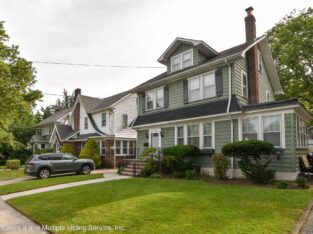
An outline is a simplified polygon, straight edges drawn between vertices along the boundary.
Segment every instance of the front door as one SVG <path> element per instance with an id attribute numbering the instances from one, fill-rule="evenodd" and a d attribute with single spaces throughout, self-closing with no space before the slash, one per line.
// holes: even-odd
<path id="1" fill-rule="evenodd" d="M 160 134 L 158 133 L 152 133 L 151 136 L 151 147 L 156 148 L 160 148 Z"/>

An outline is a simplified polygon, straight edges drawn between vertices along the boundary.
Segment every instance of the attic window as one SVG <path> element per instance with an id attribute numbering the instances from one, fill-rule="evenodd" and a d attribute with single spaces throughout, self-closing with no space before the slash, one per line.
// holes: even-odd
<path id="1" fill-rule="evenodd" d="M 173 72 L 184 69 L 185 68 L 189 67 L 193 65 L 193 51 L 192 49 L 185 52 L 184 52 L 172 57 L 171 60 L 171 72 Z"/>

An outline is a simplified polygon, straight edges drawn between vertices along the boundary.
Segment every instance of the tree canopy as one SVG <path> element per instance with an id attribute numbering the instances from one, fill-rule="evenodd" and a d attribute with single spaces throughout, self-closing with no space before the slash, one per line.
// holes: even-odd
<path id="1" fill-rule="evenodd" d="M 17 45 L 9 45 L 9 37 L 6 33 L 3 24 L 5 23 L 1 21 L 0 24 L 0 98 L 0 149 L 3 144 L 10 147 L 15 147 L 19 143 L 16 139 L 13 133 L 12 128 L 22 121 L 21 120 L 29 118 L 32 114 L 32 110 L 35 106 L 36 101 L 42 97 L 41 91 L 34 89 L 34 84 L 36 83 L 35 74 L 36 73 L 31 62 L 20 56 L 19 49 Z"/>
<path id="2" fill-rule="evenodd" d="M 268 32 L 268 38 L 274 61 L 284 92 L 281 98 L 298 98 L 301 103 L 310 111 L 313 112 L 313 34 L 313 8 L 309 8 L 299 11 L 294 11 L 287 15 Z"/>

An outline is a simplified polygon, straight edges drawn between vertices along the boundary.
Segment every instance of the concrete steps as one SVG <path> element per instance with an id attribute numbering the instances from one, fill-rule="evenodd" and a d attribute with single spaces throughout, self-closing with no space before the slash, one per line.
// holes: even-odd
<path id="1" fill-rule="evenodd" d="M 139 176 L 141 172 L 141 170 L 145 167 L 146 163 L 145 161 L 139 160 L 127 160 L 127 164 L 124 168 L 121 174 L 121 175 L 130 176 Z"/>

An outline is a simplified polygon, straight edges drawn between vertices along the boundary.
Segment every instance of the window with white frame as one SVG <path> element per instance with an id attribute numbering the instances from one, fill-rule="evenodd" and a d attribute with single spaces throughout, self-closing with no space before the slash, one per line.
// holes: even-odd
<path id="1" fill-rule="evenodd" d="M 256 117 L 251 118 L 243 119 L 242 124 L 242 139 L 245 140 L 257 140 L 258 138 L 258 118 Z"/>
<path id="2" fill-rule="evenodd" d="M 160 87 L 162 88 L 159 88 L 147 91 L 145 94 L 146 98 L 146 110 L 151 110 L 161 108 L 165 107 L 164 106 L 164 87 Z"/>
<path id="3" fill-rule="evenodd" d="M 183 126 L 179 126 L 178 128 L 177 126 L 177 145 L 184 145 L 184 128 Z"/>
<path id="4" fill-rule="evenodd" d="M 106 113 L 102 113 L 101 118 L 101 123 L 102 127 L 105 127 L 106 125 Z"/>
<path id="5" fill-rule="evenodd" d="M 37 131 L 37 135 L 39 136 L 43 135 L 42 134 L 41 128 L 38 128 Z"/>
<path id="6" fill-rule="evenodd" d="M 216 96 L 216 90 L 215 79 L 215 75 L 214 73 L 211 73 L 203 75 L 203 98 L 208 98 Z"/>
<path id="7" fill-rule="evenodd" d="M 199 125 L 197 124 L 195 125 L 188 125 L 187 128 L 187 143 L 190 145 L 197 145 L 195 146 L 199 147 L 200 140 L 199 133 Z"/>
<path id="8" fill-rule="evenodd" d="M 266 98 L 266 102 L 269 102 L 270 100 L 270 93 L 267 89 L 265 94 Z"/>
<path id="9" fill-rule="evenodd" d="M 115 151 L 116 155 L 120 155 L 121 153 L 121 141 L 116 141 L 115 144 Z"/>
<path id="10" fill-rule="evenodd" d="M 102 141 L 101 146 L 101 155 L 105 156 L 106 154 L 106 141 Z"/>
<path id="11" fill-rule="evenodd" d="M 212 148 L 212 127 L 211 123 L 203 123 L 203 148 Z"/>
<path id="12" fill-rule="evenodd" d="M 189 67 L 193 65 L 193 54 L 192 50 L 188 50 L 190 51 L 187 51 L 172 57 L 171 60 L 171 72 L 173 72 Z"/>
<path id="13" fill-rule="evenodd" d="M 242 96 L 248 98 L 248 81 L 247 74 L 243 71 L 241 72 L 242 84 Z"/>
<path id="14" fill-rule="evenodd" d="M 201 99 L 200 98 L 200 77 L 195 77 L 197 78 L 190 79 L 188 82 L 188 87 L 189 91 L 188 96 L 189 101 L 193 101 Z"/>
<path id="15" fill-rule="evenodd" d="M 135 154 L 135 142 L 131 141 L 129 141 L 129 154 L 130 156 L 134 156 Z"/>
<path id="16" fill-rule="evenodd" d="M 122 145 L 123 147 L 122 153 L 123 155 L 127 155 L 128 151 L 128 142 L 126 141 L 122 141 Z"/>
<path id="17" fill-rule="evenodd" d="M 281 145 L 281 115 L 274 115 L 270 116 L 264 116 L 262 117 L 263 123 L 263 140 L 271 143 L 276 147 L 280 147 Z"/>
<path id="18" fill-rule="evenodd" d="M 122 117 L 122 128 L 127 128 L 128 126 L 128 115 L 127 114 L 123 114 Z"/>
<path id="19" fill-rule="evenodd" d="M 84 129 L 88 129 L 88 117 L 85 117 L 84 120 Z"/>
<path id="20" fill-rule="evenodd" d="M 308 145 L 308 132 L 306 124 L 302 119 L 297 116 L 296 119 L 296 133 L 297 147 L 300 148 L 306 148 Z"/>

